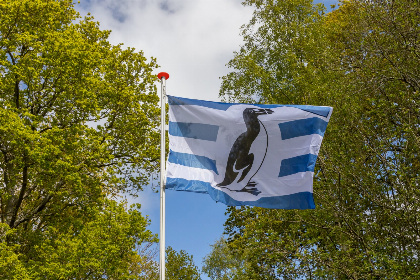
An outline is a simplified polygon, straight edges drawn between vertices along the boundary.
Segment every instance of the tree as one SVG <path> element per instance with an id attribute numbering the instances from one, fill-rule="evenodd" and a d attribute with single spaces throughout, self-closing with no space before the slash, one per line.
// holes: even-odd
<path id="1" fill-rule="evenodd" d="M 222 237 L 213 244 L 211 253 L 204 258 L 203 272 L 207 274 L 210 279 L 217 280 L 245 279 L 247 279 L 243 273 L 245 261 L 242 260 L 241 256 L 235 254 L 228 245 L 225 238 Z"/>
<path id="2" fill-rule="evenodd" d="M 152 73 L 156 66 L 154 58 L 148 61 L 141 52 L 108 43 L 109 31 L 100 31 L 99 24 L 89 16 L 81 19 L 70 0 L 5 0 L 0 3 L 0 137 L 0 229 L 1 253 L 7 260 L 1 264 L 0 271 L 26 270 L 30 278 L 38 273 L 47 279 L 52 279 L 61 275 L 67 279 L 97 279 L 101 273 L 109 279 L 125 279 L 129 273 L 124 270 L 130 263 L 134 265 L 139 259 L 132 253 L 136 251 L 135 243 L 152 242 L 156 240 L 145 228 L 147 221 L 139 216 L 139 212 L 124 210 L 111 199 L 122 192 L 134 193 L 141 189 L 159 165 L 159 101 L 154 83 L 156 79 Z M 93 261 L 94 253 L 85 257 L 91 264 L 75 266 L 82 256 L 80 246 L 88 250 L 103 249 L 108 255 Z M 106 227 L 115 227 L 115 233 L 106 233 L 98 240 L 92 232 L 98 232 L 104 222 Z M 62 263 L 67 263 L 73 272 L 56 272 Z M 115 238 L 119 241 L 111 246 L 107 238 Z M 132 231 L 131 225 L 139 225 L 138 231 Z M 111 216 L 110 224 L 105 223 L 105 216 Z M 76 251 L 67 252 L 65 246 Z M 124 223 L 119 223 L 120 217 L 124 219 Z"/>
<path id="3" fill-rule="evenodd" d="M 166 259 L 167 257 L 166 266 L 166 278 L 170 280 L 176 280 L 180 279 L 191 280 L 201 280 L 199 269 L 195 265 L 193 260 L 193 256 L 188 255 L 184 250 L 179 251 L 181 252 L 176 252 L 173 248 L 169 246 L 166 250 Z"/>
<path id="4" fill-rule="evenodd" d="M 419 218 L 418 205 L 420 198 L 418 190 L 419 181 L 420 117 L 419 106 L 420 90 L 419 70 L 420 6 L 416 1 L 367 1 L 361 0 L 343 1 L 337 10 L 328 13 L 319 5 L 314 5 L 308 0 L 271 1 L 249 0 L 244 4 L 255 6 L 254 18 L 242 29 L 245 43 L 228 65 L 235 70 L 223 78 L 221 94 L 226 99 L 267 103 L 309 104 L 332 106 L 334 110 L 318 159 L 315 172 L 314 193 L 317 209 L 313 211 L 287 211 L 245 207 L 229 209 L 225 230 L 228 236 L 228 249 L 243 258 L 245 274 L 252 279 L 415 279 L 419 277 Z"/>

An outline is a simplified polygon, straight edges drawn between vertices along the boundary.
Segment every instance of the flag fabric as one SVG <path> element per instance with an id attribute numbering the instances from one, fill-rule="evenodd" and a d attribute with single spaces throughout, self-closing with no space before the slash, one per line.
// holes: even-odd
<path id="1" fill-rule="evenodd" d="M 323 137 L 332 112 L 332 107 L 299 105 L 268 105 L 213 102 L 168 96 L 169 110 L 169 156 L 167 161 L 166 188 L 181 191 L 189 191 L 209 194 L 214 200 L 230 206 L 248 205 L 268 208 L 285 209 L 314 209 L 313 186 L 314 168 Z"/>

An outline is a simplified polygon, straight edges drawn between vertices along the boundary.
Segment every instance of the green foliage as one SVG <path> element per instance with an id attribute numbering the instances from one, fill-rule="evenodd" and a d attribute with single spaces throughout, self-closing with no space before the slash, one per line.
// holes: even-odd
<path id="1" fill-rule="evenodd" d="M 127 209 L 124 204 L 109 200 L 104 203 L 104 209 L 94 208 L 82 217 L 78 217 L 77 209 L 68 208 L 59 219 L 44 226 L 42 231 L 30 231 L 19 227 L 15 230 L 4 231 L 10 227 L 3 224 L 2 239 L 0 244 L 2 259 L 0 263 L 0 275 L 5 279 L 101 279 L 105 277 L 109 279 L 154 279 L 157 273 L 157 266 L 149 261 L 151 257 L 144 250 L 148 243 L 157 242 L 157 237 L 145 228 L 150 222 L 139 213 L 140 205 L 134 205 Z"/>
<path id="2" fill-rule="evenodd" d="M 187 280 L 201 280 L 199 269 L 195 265 L 193 260 L 193 256 L 188 255 L 184 250 L 179 251 L 181 252 L 176 252 L 173 248 L 169 246 L 166 250 L 166 279 L 171 280 L 176 280 L 180 279 Z"/>
<path id="3" fill-rule="evenodd" d="M 211 253 L 204 258 L 203 272 L 205 273 L 212 279 L 228 280 L 235 279 L 248 279 L 244 273 L 243 274 L 244 269 L 245 261 L 243 261 L 240 255 L 235 255 L 235 252 L 230 249 L 227 242 L 222 236 L 214 245 L 213 244 Z"/>
<path id="4" fill-rule="evenodd" d="M 0 223 L 0 274 L 3 279 L 18 280 L 22 279 L 23 280 L 27 280 L 31 279 L 26 269 L 24 264 L 20 258 L 19 253 L 17 253 L 19 246 L 14 244 L 8 246 L 5 242 L 5 237 L 13 232 L 7 225 Z"/>
<path id="5" fill-rule="evenodd" d="M 154 265 L 137 253 L 146 244 L 157 240 L 145 228 L 148 223 L 135 208 L 130 210 L 108 199 L 122 192 L 136 192 L 142 188 L 159 165 L 159 115 L 158 98 L 152 72 L 157 66 L 154 59 L 147 61 L 143 53 L 108 42 L 109 31 L 102 31 L 92 17 L 80 18 L 71 0 L 5 0 L 0 2 L 0 238 L 1 253 L 0 274 L 2 279 L 29 279 L 96 279 L 103 277 L 110 279 L 136 279 Z"/>
<path id="6" fill-rule="evenodd" d="M 420 56 L 420 8 L 417 1 L 367 1 L 361 0 L 343 1 L 336 10 L 326 14 L 321 5 L 314 5 L 308 0 L 269 1 L 249 0 L 244 3 L 255 6 L 254 18 L 243 29 L 245 43 L 229 64 L 235 71 L 224 77 L 220 95 L 230 100 L 285 104 L 306 104 L 332 106 L 334 110 L 318 159 L 314 183 L 314 193 L 317 209 L 313 211 L 287 211 L 244 207 L 240 208 L 229 208 L 225 230 L 228 235 L 228 248 L 232 256 L 244 261 L 242 272 L 251 279 L 415 279 L 419 277 L 419 234 L 420 230 L 418 205 L 420 200 L 419 184 L 420 120 Z M 219 270 L 226 269 L 226 264 L 215 263 Z"/>
<path id="7" fill-rule="evenodd" d="M 143 260 L 137 254 L 138 247 L 145 242 L 157 242 L 156 237 L 149 231 L 145 229 L 148 223 L 138 210 L 133 207 L 127 211 L 124 206 L 110 200 L 102 211 L 94 212 L 90 218 L 85 224 L 76 226 L 70 221 L 61 221 L 69 226 L 65 232 L 57 225 L 50 225 L 43 233 L 45 237 L 35 238 L 41 242 L 32 241 L 33 249 L 25 255 L 31 256 L 29 262 L 32 268 L 32 276 L 36 279 L 88 279 L 97 279 L 105 276 L 109 279 L 141 279 L 136 273 Z"/>

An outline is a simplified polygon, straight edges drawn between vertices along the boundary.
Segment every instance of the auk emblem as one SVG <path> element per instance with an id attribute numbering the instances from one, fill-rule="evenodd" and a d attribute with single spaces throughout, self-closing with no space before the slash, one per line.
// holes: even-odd
<path id="1" fill-rule="evenodd" d="M 239 192 L 247 192 L 257 196 L 260 192 L 256 186 L 257 184 L 251 180 L 258 172 L 264 161 L 268 147 L 268 135 L 264 125 L 258 118 L 258 116 L 263 115 L 271 114 L 274 112 L 270 109 L 254 108 L 246 108 L 243 112 L 243 118 L 247 129 L 245 132 L 238 136 L 231 149 L 228 158 L 224 179 L 221 183 L 217 184 L 218 187 L 229 189 L 229 190 Z M 262 126 L 267 137 L 267 142 L 264 156 L 257 170 L 250 178 L 244 188 L 240 190 L 233 190 L 229 188 L 229 184 L 242 182 L 253 166 L 254 162 L 254 154 L 249 152 L 252 144 L 259 134 Z"/>

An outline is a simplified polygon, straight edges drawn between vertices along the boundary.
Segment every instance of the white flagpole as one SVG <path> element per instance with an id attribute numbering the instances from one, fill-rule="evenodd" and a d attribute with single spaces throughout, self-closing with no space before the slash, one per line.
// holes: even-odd
<path id="1" fill-rule="evenodd" d="M 160 236 L 160 253 L 159 257 L 160 261 L 160 280 L 165 280 L 165 152 L 166 148 L 165 141 L 165 133 L 166 115 L 165 111 L 166 103 L 166 81 L 169 77 L 169 73 L 162 72 L 157 75 L 161 82 L 161 143 L 160 172 Z"/>

